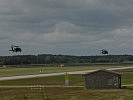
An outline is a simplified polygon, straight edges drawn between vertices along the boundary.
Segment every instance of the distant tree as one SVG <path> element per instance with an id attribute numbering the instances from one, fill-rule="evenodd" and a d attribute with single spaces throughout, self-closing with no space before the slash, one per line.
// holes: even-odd
<path id="1" fill-rule="evenodd" d="M 3 65 L 4 63 L 4 61 L 0 59 L 0 65 Z"/>
<path id="2" fill-rule="evenodd" d="M 0 57 L 0 65 L 10 65 L 25 64 L 52 64 L 67 63 L 76 63 L 74 64 L 79 63 L 121 63 L 127 61 L 133 61 L 133 56 L 131 55 L 115 55 L 99 56 L 76 56 L 60 55 L 56 55 L 44 54 L 42 55 L 26 55 L 10 56 L 4 56 Z"/>

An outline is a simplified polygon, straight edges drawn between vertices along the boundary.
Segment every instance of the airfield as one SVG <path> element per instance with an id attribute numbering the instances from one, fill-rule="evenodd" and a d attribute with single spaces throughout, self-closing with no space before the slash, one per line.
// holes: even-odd
<path id="1" fill-rule="evenodd" d="M 133 98 L 133 65 L 106 65 L 86 66 L 76 66 L 58 67 L 43 67 L 42 65 L 38 67 L 28 67 L 20 68 L 16 67 L 16 68 L 8 66 L 3 68 L 0 68 L 0 100 L 132 100 Z M 122 89 L 107 89 L 89 90 L 85 90 L 84 87 L 84 81 L 83 74 L 92 71 L 96 70 L 98 69 L 105 69 L 118 71 L 118 72 L 122 73 Z M 67 72 L 69 76 L 69 85 L 65 85 L 64 78 L 64 74 Z"/>

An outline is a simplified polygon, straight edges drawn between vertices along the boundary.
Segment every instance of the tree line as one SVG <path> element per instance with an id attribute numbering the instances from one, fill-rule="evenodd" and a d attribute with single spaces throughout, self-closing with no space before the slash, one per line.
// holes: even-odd
<path id="1" fill-rule="evenodd" d="M 24 55 L 8 56 L 0 56 L 0 65 L 12 65 L 27 64 L 48 64 L 63 63 L 121 63 L 132 62 L 133 60 L 133 55 L 110 55 L 94 56 L 80 56 L 64 55 L 56 55 L 46 54 L 42 54 L 40 55 Z"/>

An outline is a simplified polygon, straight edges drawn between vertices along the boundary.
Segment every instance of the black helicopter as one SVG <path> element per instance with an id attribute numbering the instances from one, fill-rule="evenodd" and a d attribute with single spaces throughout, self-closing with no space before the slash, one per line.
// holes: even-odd
<path id="1" fill-rule="evenodd" d="M 20 52 L 21 54 L 22 50 L 19 46 L 11 45 L 11 50 L 8 51 L 17 52 L 15 53 Z"/>
<path id="2" fill-rule="evenodd" d="M 103 53 L 104 55 L 108 54 L 108 51 L 105 49 L 100 50 L 102 55 Z"/>

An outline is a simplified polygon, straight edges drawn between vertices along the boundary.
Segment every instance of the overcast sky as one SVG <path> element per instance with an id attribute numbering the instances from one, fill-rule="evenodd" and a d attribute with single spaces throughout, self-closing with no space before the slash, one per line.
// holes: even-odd
<path id="1" fill-rule="evenodd" d="M 13 55 L 9 50 L 12 44 L 21 46 L 23 50 L 22 54 L 57 54 L 78 55 L 98 55 L 100 49 L 108 49 L 110 54 L 133 54 L 133 0 L 0 0 L 0 55 Z"/>

